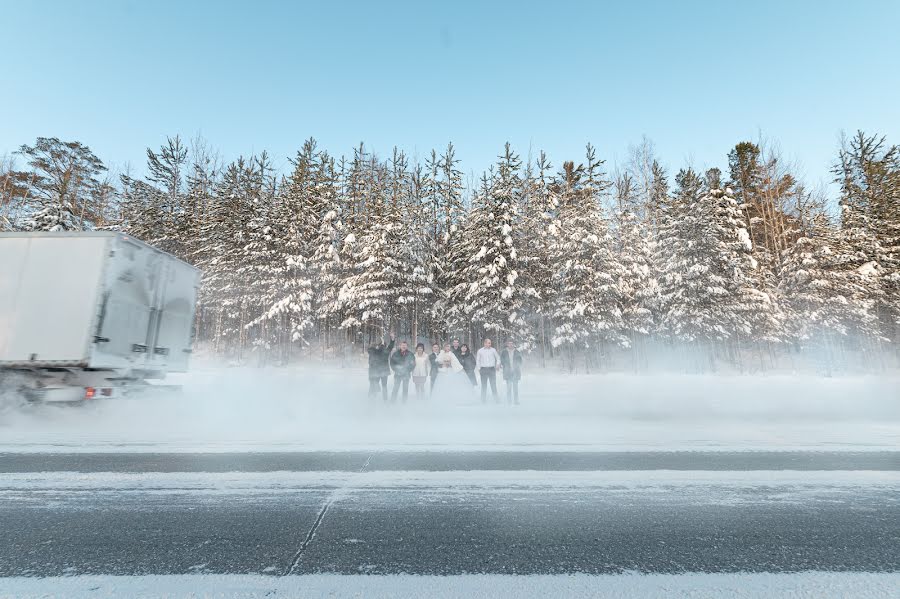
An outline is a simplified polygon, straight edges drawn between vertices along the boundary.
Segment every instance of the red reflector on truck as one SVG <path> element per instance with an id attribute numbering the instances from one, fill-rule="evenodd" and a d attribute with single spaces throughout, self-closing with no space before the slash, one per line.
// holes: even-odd
<path id="1" fill-rule="evenodd" d="M 96 393 L 96 389 L 92 387 L 86 387 L 85 390 L 85 399 L 92 399 L 95 397 Z"/>

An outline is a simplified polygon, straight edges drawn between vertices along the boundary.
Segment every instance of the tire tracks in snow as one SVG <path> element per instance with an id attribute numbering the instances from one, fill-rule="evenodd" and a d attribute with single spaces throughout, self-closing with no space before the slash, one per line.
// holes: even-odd
<path id="1" fill-rule="evenodd" d="M 302 559 L 305 552 L 314 539 L 318 530 L 324 521 L 331 506 L 347 494 L 346 493 L 353 485 L 354 481 L 352 477 L 343 485 L 333 491 L 323 505 L 308 532 L 303 542 L 295 553 L 291 562 L 287 569 L 283 572 L 282 576 L 287 576 L 295 574 L 301 565 Z M 369 454 L 366 459 L 363 465 L 357 472 L 358 475 L 366 472 L 371 462 L 373 454 Z"/>

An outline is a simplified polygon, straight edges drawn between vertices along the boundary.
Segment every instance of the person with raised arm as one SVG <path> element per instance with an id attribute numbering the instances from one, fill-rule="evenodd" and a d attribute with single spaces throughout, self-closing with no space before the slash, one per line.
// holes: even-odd
<path id="1" fill-rule="evenodd" d="M 386 403 L 388 398 L 387 391 L 387 379 L 390 374 L 389 359 L 395 343 L 395 333 L 390 333 L 390 343 L 386 346 L 383 339 L 376 343 L 373 342 L 368 349 L 368 362 L 369 396 L 370 400 L 378 394 L 379 385 L 380 385 L 383 398 Z"/>

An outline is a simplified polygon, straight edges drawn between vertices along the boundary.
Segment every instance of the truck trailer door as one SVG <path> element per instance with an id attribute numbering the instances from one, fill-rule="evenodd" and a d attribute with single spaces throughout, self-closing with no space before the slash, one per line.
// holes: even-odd
<path id="1" fill-rule="evenodd" d="M 148 356 L 154 368 L 168 372 L 187 372 L 191 347 L 194 312 L 199 275 L 198 271 L 192 267 L 174 259 L 167 259 L 163 265 L 158 307 L 154 315 L 156 333 L 153 342 L 152 353 Z"/>

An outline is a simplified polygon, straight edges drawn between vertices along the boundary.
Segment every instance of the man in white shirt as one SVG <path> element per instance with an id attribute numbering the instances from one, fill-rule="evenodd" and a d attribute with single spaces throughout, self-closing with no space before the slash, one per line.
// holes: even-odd
<path id="1" fill-rule="evenodd" d="M 501 359 L 499 353 L 492 346 L 492 339 L 485 338 L 483 347 L 479 349 L 476 355 L 476 366 L 479 370 L 481 379 L 481 398 L 483 403 L 486 403 L 487 384 L 490 383 L 493 397 L 495 401 L 499 403 L 499 398 L 497 390 L 496 377 L 497 371 L 501 366 Z"/>

